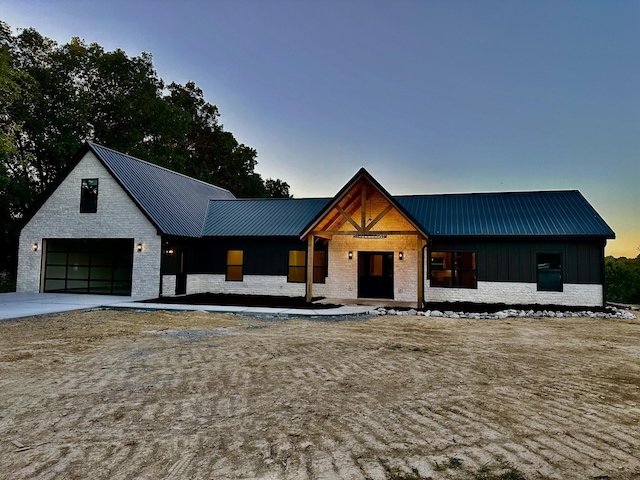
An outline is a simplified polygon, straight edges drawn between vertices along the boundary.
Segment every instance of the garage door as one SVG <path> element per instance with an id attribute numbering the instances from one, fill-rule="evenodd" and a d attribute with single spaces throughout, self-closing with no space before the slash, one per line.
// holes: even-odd
<path id="1" fill-rule="evenodd" d="M 131 295 L 131 287 L 133 252 L 133 239 L 47 239 L 46 246 L 44 292 L 83 293 L 119 295 Z"/>

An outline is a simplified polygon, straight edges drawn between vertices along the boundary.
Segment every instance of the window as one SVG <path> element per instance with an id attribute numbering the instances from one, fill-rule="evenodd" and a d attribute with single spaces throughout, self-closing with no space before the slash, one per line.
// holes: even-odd
<path id="1" fill-rule="evenodd" d="M 561 254 L 557 253 L 537 253 L 537 291 L 563 291 L 562 268 Z"/>
<path id="2" fill-rule="evenodd" d="M 430 270 L 431 274 L 431 287 L 477 288 L 476 269 L 476 252 L 431 252 Z"/>
<path id="3" fill-rule="evenodd" d="M 82 179 L 81 186 L 81 192 L 80 213 L 97 213 L 98 188 L 98 179 Z"/>
<path id="4" fill-rule="evenodd" d="M 227 255 L 227 262 L 226 281 L 243 281 L 243 250 L 228 250 Z"/>
<path id="5" fill-rule="evenodd" d="M 325 283 L 325 279 L 327 275 L 326 251 L 320 250 L 322 251 L 314 251 L 313 272 L 313 283 Z"/>
<path id="6" fill-rule="evenodd" d="M 301 251 L 293 250 L 289 250 L 289 257 L 288 274 L 287 278 L 288 282 L 302 283 L 305 282 L 306 267 L 306 251 L 300 250 Z"/>

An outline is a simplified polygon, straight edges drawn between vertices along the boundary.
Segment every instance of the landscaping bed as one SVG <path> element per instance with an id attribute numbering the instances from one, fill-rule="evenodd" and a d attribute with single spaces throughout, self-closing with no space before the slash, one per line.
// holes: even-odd
<path id="1" fill-rule="evenodd" d="M 175 304 L 198 305 L 242 306 L 302 309 L 326 309 L 339 307 L 341 305 L 312 303 L 324 297 L 314 297 L 311 302 L 307 302 L 305 298 L 301 297 L 289 297 L 257 295 L 220 294 L 208 293 L 155 298 L 155 299 L 142 301 L 141 303 L 156 303 Z"/>

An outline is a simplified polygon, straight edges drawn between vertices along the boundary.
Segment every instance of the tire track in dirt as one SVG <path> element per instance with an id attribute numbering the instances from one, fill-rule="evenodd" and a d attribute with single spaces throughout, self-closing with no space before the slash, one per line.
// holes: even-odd
<path id="1" fill-rule="evenodd" d="M 93 342 L 89 348 L 71 351 L 72 340 L 50 344 L 32 357 L 0 365 L 4 385 L 0 393 L 0 439 L 19 437 L 24 444 L 49 443 L 21 453 L 0 452 L 0 467 L 14 478 L 233 478 L 322 479 L 326 478 L 387 479 L 395 472 L 417 472 L 425 478 L 446 479 L 488 465 L 513 464 L 529 478 L 573 479 L 607 475 L 612 479 L 625 480 L 640 477 L 639 446 L 640 378 L 637 342 L 640 324 L 568 319 L 564 322 L 520 320 L 485 322 L 442 320 L 411 317 L 332 323 L 312 321 L 275 322 L 247 330 L 243 318 L 226 319 L 222 330 L 214 315 L 119 315 L 117 326 L 111 327 L 109 312 L 93 312 L 104 317 L 93 327 L 85 320 L 81 327 L 133 331 Z M 179 331 L 187 323 L 200 333 L 189 336 L 139 332 L 136 322 L 146 322 L 144 329 Z M 29 346 L 9 343 L 0 335 L 0 348 L 24 351 Z M 462 471 L 445 467 L 452 458 L 462 462 Z M 48 357 L 64 359 L 51 364 Z"/>

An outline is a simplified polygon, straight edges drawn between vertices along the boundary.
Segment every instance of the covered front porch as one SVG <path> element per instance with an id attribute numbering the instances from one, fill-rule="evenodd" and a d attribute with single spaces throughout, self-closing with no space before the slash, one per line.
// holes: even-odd
<path id="1" fill-rule="evenodd" d="M 306 289 L 307 300 L 320 296 L 328 298 L 339 299 L 340 303 L 355 301 L 388 305 L 392 302 L 401 302 L 413 307 L 422 306 L 424 299 L 425 250 L 427 235 L 411 217 L 365 170 L 361 170 L 314 219 L 301 236 L 307 243 L 307 265 L 314 267 L 307 268 Z M 320 260 L 315 252 L 319 242 L 326 244 L 326 274 L 323 279 L 313 274 Z"/>

